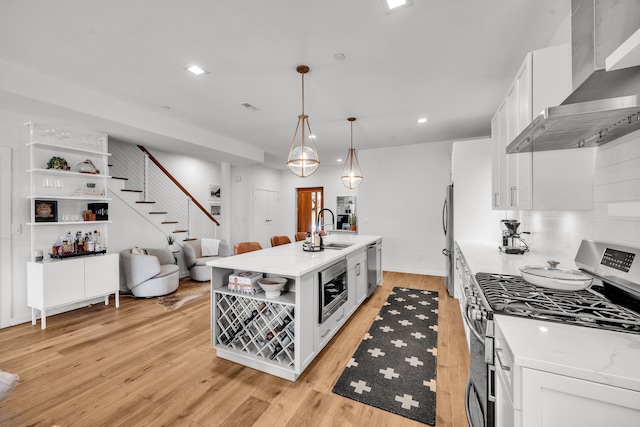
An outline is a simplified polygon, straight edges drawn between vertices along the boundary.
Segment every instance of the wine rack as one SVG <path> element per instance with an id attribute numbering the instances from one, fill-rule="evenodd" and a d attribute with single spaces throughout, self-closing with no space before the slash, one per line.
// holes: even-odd
<path id="1" fill-rule="evenodd" d="M 216 347 L 249 355 L 258 360 L 287 367 L 294 368 L 295 359 L 294 342 L 295 321 L 293 305 L 278 301 L 273 301 L 265 298 L 245 296 L 217 290 L 214 294 L 216 307 L 215 326 Z"/>

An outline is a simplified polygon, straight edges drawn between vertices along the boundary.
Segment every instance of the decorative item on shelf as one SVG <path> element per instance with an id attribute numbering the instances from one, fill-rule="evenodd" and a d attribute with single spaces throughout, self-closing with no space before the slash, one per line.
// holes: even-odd
<path id="1" fill-rule="evenodd" d="M 92 211 L 96 216 L 96 220 L 99 221 L 106 221 L 109 219 L 108 214 L 108 203 L 88 203 L 88 209 Z"/>
<path id="2" fill-rule="evenodd" d="M 81 173 L 92 174 L 99 174 L 100 172 L 93 163 L 90 159 L 86 159 L 86 160 L 82 162 L 77 164 L 76 168 L 77 172 Z"/>
<path id="3" fill-rule="evenodd" d="M 95 214 L 90 210 L 85 210 L 87 211 L 83 211 L 83 220 L 86 221 L 96 221 L 96 214 Z"/>
<path id="4" fill-rule="evenodd" d="M 287 164 L 292 173 L 303 178 L 310 176 L 316 171 L 320 163 L 318 154 L 314 139 L 316 139 L 312 132 L 309 124 L 308 117 L 304 111 L 304 74 L 308 73 L 310 69 L 305 65 L 300 65 L 295 69 L 302 75 L 302 112 L 298 117 L 298 121 L 292 142 L 290 148 Z M 308 137 L 310 144 L 305 141 L 305 126 L 308 130 Z M 300 144 L 296 146 L 296 139 L 300 128 Z"/>
<path id="5" fill-rule="evenodd" d="M 352 215 L 350 219 L 351 230 L 354 231 L 356 230 L 357 226 L 357 217 L 356 215 Z"/>
<path id="6" fill-rule="evenodd" d="M 47 166 L 48 169 L 71 170 L 67 163 L 67 161 L 63 158 L 56 156 L 54 156 L 48 161 Z"/>
<path id="7" fill-rule="evenodd" d="M 344 167 L 341 177 L 342 182 L 344 186 L 350 189 L 353 189 L 357 187 L 361 184 L 363 177 L 359 162 L 357 156 L 356 151 L 353 147 L 353 123 L 356 119 L 354 116 L 347 119 L 350 123 L 351 129 L 351 141 Z"/>
<path id="8" fill-rule="evenodd" d="M 166 236 L 166 237 L 169 249 L 169 250 L 174 251 L 175 238 L 174 237 L 172 234 L 170 234 Z"/>
<path id="9" fill-rule="evenodd" d="M 34 200 L 35 209 L 35 213 L 34 218 L 35 222 L 58 222 L 58 206 L 57 201 L 47 200 Z"/>
<path id="10" fill-rule="evenodd" d="M 85 187 L 80 188 L 73 193 L 73 196 L 78 197 L 104 197 L 105 193 L 103 189 L 99 188 L 96 188 L 95 183 L 87 183 Z"/>
<path id="11" fill-rule="evenodd" d="M 247 271 L 241 271 L 233 274 L 229 276 L 228 285 L 228 289 L 235 292 L 252 295 L 263 291 L 257 281 L 263 277 L 262 273 Z"/>

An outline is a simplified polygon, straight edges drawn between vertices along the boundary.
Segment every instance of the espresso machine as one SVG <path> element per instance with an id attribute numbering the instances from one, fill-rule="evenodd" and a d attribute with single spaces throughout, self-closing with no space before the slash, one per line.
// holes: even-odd
<path id="1" fill-rule="evenodd" d="M 527 247 L 518 230 L 520 223 L 516 220 L 509 219 L 501 221 L 503 225 L 502 234 L 502 244 L 499 249 L 508 254 L 522 254 L 527 251 Z"/>

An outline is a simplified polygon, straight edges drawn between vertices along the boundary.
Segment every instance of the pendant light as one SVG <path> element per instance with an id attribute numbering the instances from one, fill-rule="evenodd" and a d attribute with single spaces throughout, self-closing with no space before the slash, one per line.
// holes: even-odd
<path id="1" fill-rule="evenodd" d="M 320 163 L 316 147 L 307 116 L 304 111 L 304 75 L 310 71 L 309 67 L 305 65 L 300 65 L 295 69 L 302 75 L 302 113 L 298 117 L 298 121 L 290 149 L 287 164 L 292 173 L 303 178 L 310 176 L 316 171 Z M 299 144 L 297 144 L 297 139 L 299 130 L 300 134 Z M 305 127 L 308 131 L 308 135 L 305 137 Z"/>
<path id="2" fill-rule="evenodd" d="M 357 119 L 353 117 L 346 119 L 350 122 L 351 128 L 351 143 L 341 178 L 343 184 L 349 189 L 353 189 L 359 186 L 363 179 L 362 172 L 357 157 L 356 151 L 353 147 L 353 122 Z"/>

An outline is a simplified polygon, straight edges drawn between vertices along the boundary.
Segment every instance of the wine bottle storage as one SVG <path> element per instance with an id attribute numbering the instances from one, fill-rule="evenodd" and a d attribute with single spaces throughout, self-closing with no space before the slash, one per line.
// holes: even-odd
<path id="1" fill-rule="evenodd" d="M 286 366 L 293 367 L 295 359 L 294 344 L 294 333 L 295 327 L 293 306 L 286 304 L 224 293 L 215 292 L 217 339 L 217 345 L 240 352 L 249 354 L 261 360 L 271 361 Z"/>

